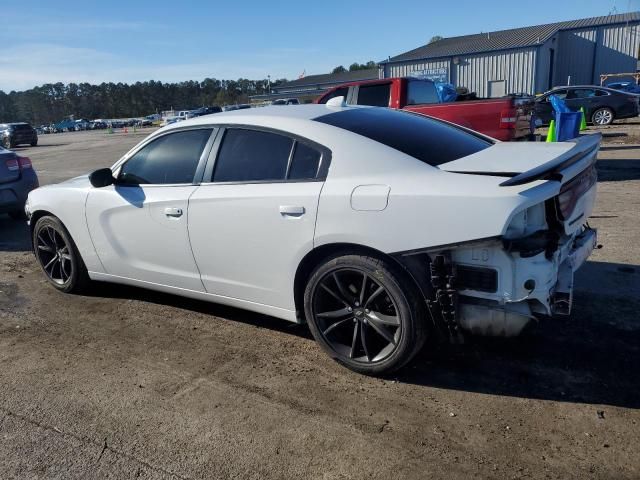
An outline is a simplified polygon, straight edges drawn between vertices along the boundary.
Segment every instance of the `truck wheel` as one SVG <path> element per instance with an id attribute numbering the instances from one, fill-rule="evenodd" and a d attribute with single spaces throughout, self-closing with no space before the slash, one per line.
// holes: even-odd
<path id="1" fill-rule="evenodd" d="M 372 375 L 383 375 L 391 373 L 408 363 L 423 346 L 427 335 L 427 325 L 424 305 L 417 289 L 403 272 L 387 261 L 363 255 L 344 255 L 329 259 L 317 267 L 308 281 L 304 295 L 305 315 L 314 338 L 327 353 L 338 362 L 357 372 Z"/>
<path id="2" fill-rule="evenodd" d="M 599 126 L 606 126 L 611 124 L 614 119 L 614 115 L 612 109 L 606 108 L 601 108 L 596 110 L 592 115 L 592 124 Z"/>
<path id="3" fill-rule="evenodd" d="M 37 146 L 38 142 L 38 141 L 37 137 L 36 139 L 32 140 L 30 144 L 33 147 Z"/>

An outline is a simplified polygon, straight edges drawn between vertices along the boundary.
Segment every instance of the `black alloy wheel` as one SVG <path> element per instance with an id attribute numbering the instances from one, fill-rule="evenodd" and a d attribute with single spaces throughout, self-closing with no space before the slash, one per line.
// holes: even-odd
<path id="1" fill-rule="evenodd" d="M 37 221 L 33 231 L 33 244 L 34 252 L 40 266 L 50 283 L 60 291 L 67 292 L 81 291 L 87 286 L 89 280 L 85 265 L 77 250 L 76 246 L 63 224 L 56 217 L 44 216 Z"/>
<path id="2" fill-rule="evenodd" d="M 369 374 L 383 374 L 392 372 L 406 364 L 423 345 L 426 332 L 426 324 L 414 286 L 384 261 L 368 257 L 351 255 L 336 258 L 321 266 L 312 276 L 305 294 L 305 312 L 314 337 L 333 358 L 356 371 Z"/>

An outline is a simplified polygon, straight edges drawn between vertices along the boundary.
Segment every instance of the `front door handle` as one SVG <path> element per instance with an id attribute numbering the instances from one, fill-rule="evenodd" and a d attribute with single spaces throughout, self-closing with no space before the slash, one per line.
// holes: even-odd
<path id="1" fill-rule="evenodd" d="M 284 216 L 296 216 L 298 217 L 304 215 L 305 211 L 305 207 L 299 206 L 281 205 L 279 208 L 279 212 Z"/>
<path id="2" fill-rule="evenodd" d="M 165 208 L 164 212 L 167 217 L 175 217 L 173 218 L 181 217 L 183 214 L 183 210 L 180 208 L 170 207 L 166 207 L 168 208 Z"/>

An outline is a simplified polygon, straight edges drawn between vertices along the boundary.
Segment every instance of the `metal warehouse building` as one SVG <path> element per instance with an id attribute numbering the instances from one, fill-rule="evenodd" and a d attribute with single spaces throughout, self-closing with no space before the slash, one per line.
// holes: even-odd
<path id="1" fill-rule="evenodd" d="M 380 63 L 380 76 L 386 77 L 407 76 L 419 76 L 447 81 L 459 87 L 465 87 L 483 97 L 498 97 L 510 93 L 541 93 L 555 86 L 571 84 L 600 84 L 600 74 L 636 72 L 639 68 L 640 46 L 640 12 L 628 13 L 469 35 L 443 39 L 396 56 Z"/>

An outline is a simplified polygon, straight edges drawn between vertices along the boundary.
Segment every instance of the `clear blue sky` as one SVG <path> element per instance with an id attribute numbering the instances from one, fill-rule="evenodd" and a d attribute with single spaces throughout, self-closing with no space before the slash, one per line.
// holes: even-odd
<path id="1" fill-rule="evenodd" d="M 256 1 L 118 0 L 94 1 L 58 0 L 40 2 L 0 0 L 0 90 L 25 89 L 48 82 L 87 82 L 118 81 L 129 82 L 153 79 L 164 81 L 201 80 L 206 77 L 230 79 L 243 78 L 296 78 L 304 71 L 308 74 L 328 72 L 337 65 L 383 59 L 424 44 L 434 35 L 452 36 L 608 14 L 614 6 L 621 12 L 640 7 L 638 0 L 540 0 L 527 2 L 454 0 L 437 4 L 426 0 L 380 1 Z"/>

